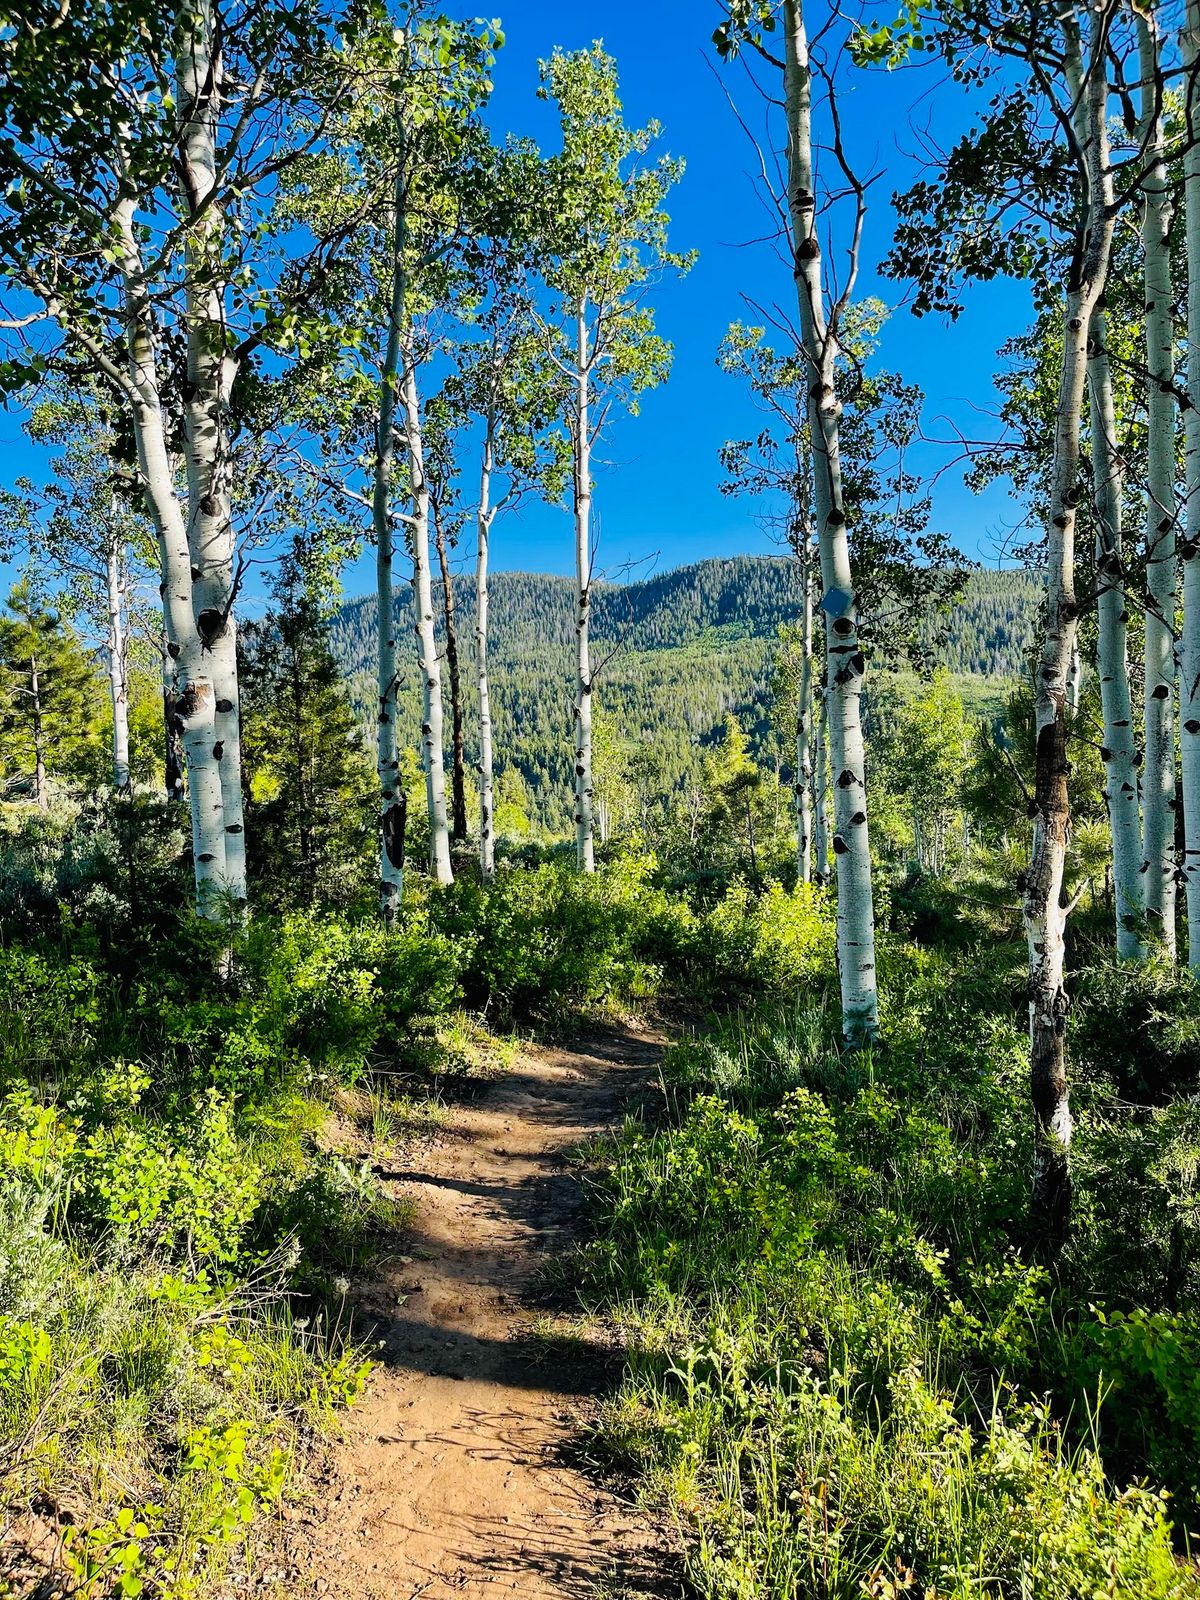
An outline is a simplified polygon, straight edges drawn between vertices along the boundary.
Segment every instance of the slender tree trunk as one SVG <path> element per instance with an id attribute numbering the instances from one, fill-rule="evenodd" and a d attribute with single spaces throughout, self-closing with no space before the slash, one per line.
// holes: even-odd
<path id="1" fill-rule="evenodd" d="M 395 189 L 393 220 L 394 255 L 388 330 L 380 381 L 372 491 L 372 516 L 376 547 L 377 609 L 377 769 L 380 791 L 380 911 L 385 926 L 395 925 L 403 895 L 406 805 L 401 785 L 397 721 L 398 661 L 393 591 L 394 537 L 392 490 L 396 450 L 395 416 L 400 364 L 400 329 L 405 310 L 405 276 L 402 210 L 404 203 L 403 181 L 398 177 Z"/>
<path id="2" fill-rule="evenodd" d="M 291 733 L 293 740 L 293 780 L 295 800 L 297 862 L 299 867 L 301 896 L 305 904 L 314 905 L 317 889 L 317 866 L 314 835 L 314 818 L 309 769 L 304 744 L 304 685 L 302 679 L 302 662 L 299 647 L 293 642 L 290 652 L 289 673 L 292 708 Z"/>
<path id="3" fill-rule="evenodd" d="M 1187 897 L 1188 965 L 1195 972 L 1200 972 L 1200 80 L 1200 0 L 1188 0 L 1182 43 L 1187 124 L 1187 145 L 1184 157 L 1188 327 L 1187 404 L 1185 411 L 1185 463 L 1186 531 L 1180 548 L 1183 576 L 1183 620 L 1180 659 L 1180 760 L 1183 795 L 1184 848 L 1183 871 Z"/>
<path id="4" fill-rule="evenodd" d="M 1070 1149 L 1072 1128 L 1066 1073 L 1065 1032 L 1068 999 L 1064 984 L 1066 904 L 1064 879 L 1070 825 L 1067 694 L 1071 660 L 1078 626 L 1074 557 L 1081 421 L 1087 374 L 1087 340 L 1092 313 L 1104 291 L 1112 238 L 1112 187 L 1106 135 L 1107 82 L 1103 68 L 1106 19 L 1093 11 L 1086 82 L 1079 35 L 1072 15 L 1064 20 L 1080 144 L 1086 158 L 1084 223 L 1070 270 L 1064 307 L 1060 394 L 1054 436 L 1053 483 L 1047 539 L 1047 594 L 1035 703 L 1035 816 L 1030 865 L 1026 876 L 1023 911 L 1028 941 L 1031 1049 L 1031 1093 L 1036 1131 L 1032 1196 L 1034 1216 L 1044 1244 L 1052 1250 L 1066 1237 L 1071 1205 Z"/>
<path id="5" fill-rule="evenodd" d="M 234 598 L 234 562 L 228 426 L 236 364 L 228 350 L 223 278 L 221 213 L 210 200 L 216 180 L 218 126 L 223 75 L 211 0 L 183 0 L 179 14 L 181 43 L 175 64 L 182 121 L 180 174 L 189 215 L 195 218 L 186 242 L 184 281 L 187 320 L 187 377 L 183 407 L 188 493 L 188 538 L 193 576 L 193 608 L 214 687 L 213 756 L 218 765 L 225 836 L 223 886 L 240 912 L 247 900 L 240 719 Z"/>
<path id="6" fill-rule="evenodd" d="M 788 131 L 788 191 L 802 339 L 808 370 L 808 412 L 823 601 L 827 619 L 826 680 L 829 734 L 834 772 L 835 828 L 833 841 L 838 885 L 838 951 L 844 1037 L 860 1045 L 878 1037 L 878 1020 L 872 875 L 868 832 L 865 752 L 861 721 L 861 694 L 865 663 L 859 640 L 841 477 L 839 411 L 835 383 L 837 335 L 826 319 L 821 251 L 816 224 L 811 118 L 811 74 L 801 0 L 785 0 L 785 96 Z"/>
<path id="7" fill-rule="evenodd" d="M 1148 469 L 1145 520 L 1145 548 L 1149 601 L 1145 616 L 1144 667 L 1145 762 L 1143 772 L 1143 903 L 1147 925 L 1168 960 L 1176 960 L 1176 876 L 1175 843 L 1176 771 L 1174 712 L 1177 582 L 1175 472 L 1174 328 L 1170 252 L 1173 205 L 1165 158 L 1159 42 L 1153 15 L 1137 14 L 1142 91 L 1143 145 L 1150 165 L 1143 187 L 1142 235 L 1144 262 L 1148 428 Z"/>
<path id="8" fill-rule="evenodd" d="M 167 655 L 170 661 L 170 726 L 177 728 L 184 752 L 190 805 L 197 911 L 208 918 L 220 916 L 220 891 L 224 884 L 226 839 L 221 776 L 215 753 L 215 694 L 193 604 L 192 566 L 186 526 L 175 485 L 159 385 L 154 342 L 154 315 L 134 229 L 134 195 L 128 192 L 119 202 L 114 219 L 119 242 L 126 340 L 133 401 L 132 420 L 140 475 L 158 542 Z"/>
<path id="9" fill-rule="evenodd" d="M 489 619 L 489 544 L 493 513 L 491 505 L 491 481 L 494 453 L 494 423 L 488 418 L 481 460 L 479 499 L 477 513 L 476 619 L 476 658 L 480 729 L 480 833 L 479 844 L 481 873 L 484 881 L 491 881 L 495 873 L 493 732 L 488 665 Z"/>
<path id="10" fill-rule="evenodd" d="M 1083 671 L 1082 655 L 1077 637 L 1072 650 L 1068 679 L 1068 708 L 1072 718 L 1078 714 L 1081 702 Z"/>
<path id="11" fill-rule="evenodd" d="M 1128 605 L 1122 547 L 1122 504 L 1124 477 L 1117 439 L 1111 371 L 1107 342 L 1107 322 L 1102 299 L 1091 313 L 1088 364 L 1092 473 L 1096 523 L 1095 557 L 1098 589 L 1098 648 L 1103 730 L 1102 756 L 1106 774 L 1106 800 L 1111 831 L 1117 954 L 1124 960 L 1145 961 L 1146 949 L 1140 930 L 1142 917 L 1141 836 L 1137 763 L 1127 651 Z"/>
<path id="12" fill-rule="evenodd" d="M 187 798 L 185 782 L 185 760 L 182 742 L 182 728 L 174 682 L 173 665 L 164 640 L 162 668 L 162 693 L 164 728 L 164 797 L 169 806 L 182 806 Z"/>
<path id="13" fill-rule="evenodd" d="M 122 795 L 128 793 L 130 786 L 130 751 L 129 744 L 127 646 L 125 619 L 126 600 L 123 549 L 118 541 L 110 537 L 106 549 L 106 581 L 107 653 L 113 726 L 112 731 L 112 774 L 114 791 Z"/>
<path id="14" fill-rule="evenodd" d="M 813 882 L 823 887 L 828 881 L 829 848 L 827 787 L 828 781 L 827 732 L 827 699 L 823 686 L 818 686 L 817 693 L 819 706 L 814 753 L 814 806 L 815 812 Z"/>
<path id="15" fill-rule="evenodd" d="M 801 639 L 801 664 L 798 691 L 796 733 L 796 771 L 797 865 L 799 882 L 809 883 L 812 879 L 813 781 L 812 734 L 813 687 L 813 606 L 810 541 L 808 531 L 803 528 L 800 549 L 802 570 L 803 600 Z"/>
<path id="16" fill-rule="evenodd" d="M 592 566 L 590 519 L 592 496 L 590 457 L 591 442 L 589 406 L 590 379 L 586 303 L 581 300 L 577 320 L 577 352 L 575 416 L 574 420 L 575 452 L 574 514 L 576 573 L 576 695 L 575 718 L 575 820 L 578 870 L 585 873 L 594 873 L 594 788 L 592 764 L 592 671 L 590 651 L 590 622 Z"/>
<path id="17" fill-rule="evenodd" d="M 440 515 L 435 510 L 433 515 L 435 542 L 443 588 L 443 600 L 446 635 L 446 662 L 451 696 L 452 736 L 451 843 L 464 844 L 468 837 L 466 802 L 464 736 L 464 721 L 453 582 Z"/>
<path id="18" fill-rule="evenodd" d="M 444 885 L 453 882 L 445 787 L 442 681 L 436 639 L 429 554 L 430 512 L 429 489 L 424 464 L 422 427 L 415 358 L 410 327 L 405 320 L 401 330 L 401 390 L 410 473 L 411 512 L 409 534 L 413 568 L 412 582 L 419 667 L 423 690 L 422 738 L 430 835 L 430 868 L 437 882 Z"/>
<path id="19" fill-rule="evenodd" d="M 44 724 L 40 676 L 36 656 L 30 656 L 30 695 L 35 763 L 35 798 L 38 811 L 43 814 L 49 812 L 49 798 L 45 751 Z"/>

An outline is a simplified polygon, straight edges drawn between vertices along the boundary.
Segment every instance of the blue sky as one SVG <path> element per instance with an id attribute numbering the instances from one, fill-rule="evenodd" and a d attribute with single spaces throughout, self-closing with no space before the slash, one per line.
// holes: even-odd
<path id="1" fill-rule="evenodd" d="M 754 243 L 772 226 L 753 180 L 757 157 L 727 104 L 723 83 L 757 130 L 764 111 L 740 67 L 719 65 L 710 42 L 719 9 L 695 0 L 610 0 L 603 4 L 538 0 L 492 0 L 506 31 L 490 117 L 495 133 L 516 132 L 554 142 L 553 109 L 536 100 L 537 61 L 557 44 L 574 49 L 601 37 L 618 62 L 627 117 L 638 124 L 652 117 L 663 123 L 662 148 L 686 159 L 687 172 L 670 205 L 674 246 L 699 251 L 699 260 L 685 280 L 665 279 L 654 296 L 661 330 L 675 347 L 674 369 L 667 385 L 645 398 L 640 416 L 615 423 L 603 447 L 596 491 L 601 568 L 613 573 L 668 568 L 705 557 L 774 548 L 755 522 L 752 505 L 720 495 L 717 451 L 724 439 L 756 433 L 762 422 L 738 384 L 716 368 L 716 351 L 730 320 L 753 317 L 741 296 L 794 308 L 790 271 L 770 244 Z M 925 433 L 949 439 L 956 428 L 977 437 L 988 433 L 996 347 L 1028 320 L 1028 298 L 1021 285 L 995 284 L 974 290 L 958 323 L 916 319 L 900 305 L 902 286 L 877 279 L 875 267 L 888 248 L 892 223 L 891 194 L 917 176 L 918 131 L 930 121 L 946 144 L 970 116 L 961 91 L 933 65 L 904 70 L 846 73 L 840 104 L 848 149 L 859 171 L 879 169 L 863 254 L 860 294 L 875 293 L 897 309 L 885 330 L 879 359 L 926 391 Z M 1000 541 L 1020 512 L 1001 487 L 978 499 L 965 489 L 953 446 L 923 445 L 912 463 L 934 481 L 934 520 L 970 556 L 994 563 Z M 495 566 L 560 572 L 571 570 L 571 530 L 565 509 L 533 506 L 496 527 Z M 0 482 L 31 468 L 18 411 L 0 412 Z M 368 557 L 345 574 L 345 590 L 352 594 L 371 587 Z M 479 5 L 455 5 L 471 16 Z"/>
<path id="2" fill-rule="evenodd" d="M 747 503 L 720 495 L 717 451 L 723 440 L 755 433 L 762 423 L 737 383 L 716 368 L 716 350 L 731 319 L 752 317 L 741 296 L 794 308 L 790 270 L 768 244 L 751 244 L 771 227 L 754 182 L 757 158 L 725 100 L 726 88 L 757 133 L 764 112 L 741 67 L 718 64 L 710 42 L 718 7 L 689 0 L 612 0 L 605 4 L 552 4 L 545 0 L 508 0 L 502 12 L 507 42 L 497 63 L 493 126 L 553 140 L 551 110 L 535 100 L 537 61 L 557 43 L 572 49 L 601 38 L 618 61 L 627 117 L 638 124 L 653 116 L 663 124 L 662 148 L 685 158 L 688 170 L 670 205 L 674 246 L 699 250 L 699 260 L 686 279 L 663 281 L 655 299 L 661 329 L 675 347 L 674 369 L 666 387 L 646 397 L 640 416 L 613 427 L 596 489 L 603 566 L 614 570 L 656 556 L 660 568 L 719 554 L 772 548 Z M 891 194 L 917 176 L 917 133 L 931 118 L 943 142 L 965 126 L 970 112 L 962 93 L 935 65 L 897 71 L 846 74 L 841 123 L 857 167 L 884 172 L 873 189 L 860 289 L 898 307 L 903 286 L 878 279 L 875 269 L 891 242 Z M 1028 320 L 1028 298 L 1022 286 L 1004 283 L 973 290 L 964 315 L 953 326 L 897 308 L 885 331 L 880 359 L 926 391 L 925 432 L 932 438 L 952 437 L 951 423 L 974 437 L 988 431 L 997 345 Z M 919 470 L 936 477 L 933 520 L 975 558 L 995 561 L 997 542 L 1020 513 L 1002 488 L 980 499 L 965 490 L 953 447 L 926 445 L 919 453 Z M 566 572 L 571 564 L 570 530 L 563 512 L 539 508 L 497 532 L 498 565 Z"/>

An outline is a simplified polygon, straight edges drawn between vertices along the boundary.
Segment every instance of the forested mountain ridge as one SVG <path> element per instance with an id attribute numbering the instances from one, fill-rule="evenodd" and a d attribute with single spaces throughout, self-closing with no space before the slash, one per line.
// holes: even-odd
<path id="1" fill-rule="evenodd" d="M 744 555 L 711 559 L 624 584 L 599 580 L 592 587 L 593 637 L 637 651 L 669 649 L 697 644 L 717 630 L 730 640 L 775 639 L 778 627 L 796 621 L 802 601 L 799 567 L 791 558 Z M 937 646 L 937 656 L 952 672 L 997 676 L 1018 675 L 1030 641 L 1042 590 L 1038 578 L 1022 570 L 972 572 L 964 596 L 947 619 L 947 638 Z M 560 575 L 500 571 L 491 577 L 491 650 L 498 659 L 572 645 L 574 579 Z M 335 652 L 346 673 L 374 671 L 375 596 L 348 599 L 338 610 L 331 629 Z M 470 649 L 475 593 L 473 574 L 464 573 L 455 580 L 455 597 L 461 618 L 462 648 Z M 407 585 L 396 587 L 398 614 L 403 623 L 412 598 Z"/>
<path id="2" fill-rule="evenodd" d="M 795 621 L 802 603 L 798 569 L 791 559 L 744 555 L 701 562 L 630 583 L 597 582 L 592 590 L 599 715 L 617 742 L 643 749 L 654 766 L 656 783 L 675 793 L 695 781 L 704 750 L 719 738 L 727 715 L 736 715 L 763 756 L 789 764 L 790 754 L 771 722 L 772 684 L 778 628 Z M 502 571 L 490 581 L 491 688 L 498 735 L 498 770 L 507 773 L 509 790 L 538 829 L 564 834 L 570 823 L 571 780 L 569 660 L 573 644 L 574 581 L 565 576 Z M 1017 571 L 971 573 L 963 598 L 930 636 L 934 657 L 965 682 L 960 687 L 968 704 L 998 701 L 1003 681 L 1018 677 L 1028 650 L 1041 591 L 1036 577 Z M 372 738 L 375 709 L 375 598 L 370 596 L 344 602 L 333 619 L 330 638 L 365 727 Z M 466 573 L 455 581 L 455 598 L 467 713 L 468 760 L 474 761 L 474 578 Z M 401 742 L 414 750 L 420 741 L 420 701 L 414 664 L 402 664 L 397 708 Z M 411 591 L 405 586 L 395 590 L 400 635 L 411 633 Z M 873 723 L 880 714 L 868 679 L 867 717 Z M 434 592 L 439 638 L 444 634 L 440 584 Z M 893 664 L 881 648 L 875 653 L 879 669 Z"/>

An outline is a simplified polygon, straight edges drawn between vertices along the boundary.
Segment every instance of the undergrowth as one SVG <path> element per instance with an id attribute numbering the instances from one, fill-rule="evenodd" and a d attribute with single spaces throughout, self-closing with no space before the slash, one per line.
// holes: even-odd
<path id="1" fill-rule="evenodd" d="M 1051 1268 L 1025 1231 L 1030 1142 L 1019 949 L 1003 943 L 934 952 L 891 940 L 881 950 L 888 1048 L 847 1056 L 835 1040 L 832 996 L 811 978 L 796 1002 L 731 1013 L 667 1051 L 661 1124 L 632 1124 L 596 1153 L 596 1239 L 582 1261 L 586 1297 L 621 1317 L 632 1349 L 629 1377 L 600 1420 L 600 1440 L 685 1527 L 692 1583 L 712 1600 L 863 1600 L 1075 1600 L 1096 1595 L 1153 1600 L 1200 1595 L 1187 1529 L 1200 1524 L 1200 1314 L 1195 1293 L 1200 1262 L 1200 1111 L 1166 1091 L 1197 1080 L 1200 997 L 1188 977 L 1097 968 L 1080 979 L 1073 1043 L 1078 1058 L 1077 1219 L 1067 1254 Z M 1160 1041 L 1152 1084 L 1143 1063 L 1148 1038 Z"/>

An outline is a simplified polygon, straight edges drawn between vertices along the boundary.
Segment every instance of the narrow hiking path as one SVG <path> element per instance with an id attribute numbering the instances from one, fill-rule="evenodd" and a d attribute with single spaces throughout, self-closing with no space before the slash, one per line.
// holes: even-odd
<path id="1" fill-rule="evenodd" d="M 582 1199 L 565 1157 L 579 1142 L 620 1122 L 626 1104 L 651 1080 L 662 1046 L 648 1035 L 611 1032 L 566 1049 L 528 1047 L 509 1070 L 487 1081 L 408 1162 L 382 1168 L 390 1191 L 413 1202 L 417 1217 L 402 1249 L 355 1298 L 367 1332 L 374 1321 L 380 1367 L 350 1418 L 347 1437 L 310 1510 L 294 1560 L 300 1583 L 287 1592 L 344 1600 L 467 1600 L 509 1593 L 535 1600 L 672 1594 L 674 1561 L 660 1531 L 573 1459 L 587 1408 L 614 1377 L 618 1355 L 600 1339 L 548 1337 L 534 1293 L 539 1274 L 578 1234 Z"/>

